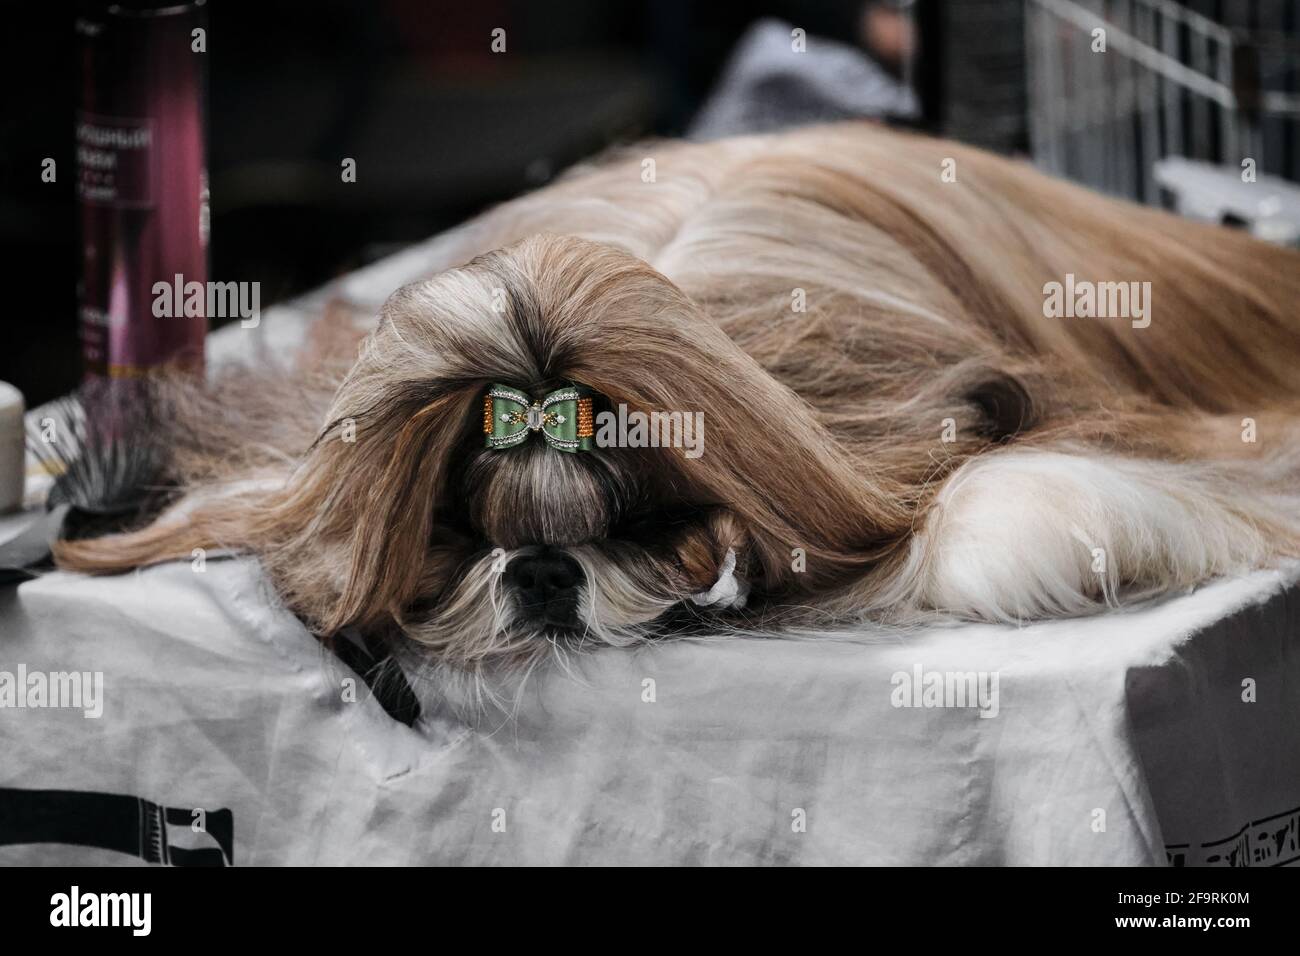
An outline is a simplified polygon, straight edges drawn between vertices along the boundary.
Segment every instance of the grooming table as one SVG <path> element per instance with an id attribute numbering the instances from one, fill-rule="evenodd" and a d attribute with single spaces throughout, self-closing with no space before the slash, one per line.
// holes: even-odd
<path id="1" fill-rule="evenodd" d="M 1300 569 L 1253 574 L 1140 610 L 1026 627 L 966 626 L 904 634 L 867 632 L 800 640 L 728 638 L 595 651 L 578 658 L 573 672 L 536 676 L 512 720 L 496 717 L 472 726 L 433 708 L 411 729 L 388 716 L 361 682 L 273 600 L 254 561 L 210 559 L 201 574 L 183 561 L 111 579 L 55 573 L 0 593 L 0 672 L 102 671 L 102 716 L 88 719 L 79 709 L 0 709 L 0 864 L 173 862 L 255 864 L 1143 864 L 1276 865 L 1300 858 Z M 997 673 L 996 717 L 976 707 L 894 707 L 917 671 Z M 359 689 L 354 702 L 344 700 L 348 680 Z"/>
<path id="2" fill-rule="evenodd" d="M 1022 627 L 968 625 L 910 632 L 862 630 L 810 639 L 718 638 L 599 650 L 574 658 L 573 671 L 536 674 L 513 717 L 468 723 L 432 705 L 412 728 L 391 718 L 354 674 L 276 603 L 255 561 L 210 557 L 201 573 L 184 561 L 109 579 L 55 573 L 0 592 L 0 673 L 103 672 L 102 716 L 42 707 L 0 708 L 0 863 L 453 864 L 1090 864 L 1279 865 L 1300 859 L 1300 564 L 1224 582 L 1135 610 Z M 352 275 L 290 307 L 269 310 L 258 329 L 226 328 L 209 338 L 210 361 L 289 350 L 301 340 L 307 319 L 335 297 L 371 311 L 398 285 L 450 263 L 437 238 Z M 965 674 L 997 680 L 997 698 L 924 706 L 931 674 L 958 690 Z M 416 682 L 423 699 L 436 701 L 439 688 Z"/>

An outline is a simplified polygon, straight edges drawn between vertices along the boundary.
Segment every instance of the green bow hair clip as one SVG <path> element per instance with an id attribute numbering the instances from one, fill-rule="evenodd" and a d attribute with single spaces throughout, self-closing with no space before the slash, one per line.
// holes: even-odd
<path id="1" fill-rule="evenodd" d="M 589 450 L 593 447 L 594 424 L 593 411 L 593 391 L 581 386 L 567 386 L 553 391 L 536 402 L 518 388 L 494 383 L 484 396 L 484 427 L 486 447 L 499 450 L 515 447 L 525 442 L 531 434 L 537 431 L 551 448 L 570 453 Z"/>

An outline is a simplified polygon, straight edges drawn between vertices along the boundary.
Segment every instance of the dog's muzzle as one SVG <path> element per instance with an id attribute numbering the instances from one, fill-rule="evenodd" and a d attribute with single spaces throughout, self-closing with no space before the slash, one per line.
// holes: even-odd
<path id="1" fill-rule="evenodd" d="M 521 616 L 531 621 L 566 628 L 577 626 L 578 589 L 583 582 L 583 573 L 578 563 L 559 549 L 543 548 L 516 558 L 506 568 L 506 583 L 513 589 Z"/>

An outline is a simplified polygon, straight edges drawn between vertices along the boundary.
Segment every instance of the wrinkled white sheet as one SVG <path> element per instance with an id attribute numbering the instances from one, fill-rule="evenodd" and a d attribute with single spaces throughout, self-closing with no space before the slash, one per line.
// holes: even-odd
<path id="1" fill-rule="evenodd" d="M 349 672 L 272 600 L 254 562 L 215 559 L 199 574 L 182 562 L 105 580 L 58 573 L 0 592 L 0 671 L 103 671 L 103 716 L 95 720 L 69 709 L 0 709 L 0 788 L 100 791 L 134 796 L 168 807 L 232 811 L 235 865 L 456 863 L 831 864 L 1048 864 L 1279 863 L 1296 858 L 1300 800 L 1300 571 L 1263 572 L 1133 612 L 1025 627 L 966 626 L 901 635 L 868 634 L 816 640 L 736 638 L 595 651 L 580 659 L 576 679 L 555 671 L 536 678 L 514 721 L 470 724 L 444 713 L 410 729 L 386 716 L 363 685 L 354 704 L 339 691 Z M 997 672 L 997 714 L 981 718 L 979 708 L 898 707 L 897 674 L 934 671 Z M 0 846 L 0 863 L 138 863 L 131 855 L 53 843 Z M 1254 681 L 1255 703 L 1242 701 L 1245 680 Z"/>

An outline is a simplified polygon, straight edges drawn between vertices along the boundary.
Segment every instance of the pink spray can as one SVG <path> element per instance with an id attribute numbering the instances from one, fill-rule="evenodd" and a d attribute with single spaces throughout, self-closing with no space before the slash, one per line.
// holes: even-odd
<path id="1" fill-rule="evenodd" d="M 205 122 L 206 0 L 167 3 L 122 2 L 86 4 L 76 22 L 82 61 L 81 95 L 76 124 L 77 187 L 81 221 L 82 269 L 79 290 L 80 332 L 86 377 L 131 378 L 154 366 L 170 362 L 201 370 L 207 318 L 159 301 L 161 282 L 172 288 L 207 281 L 208 208 Z"/>

